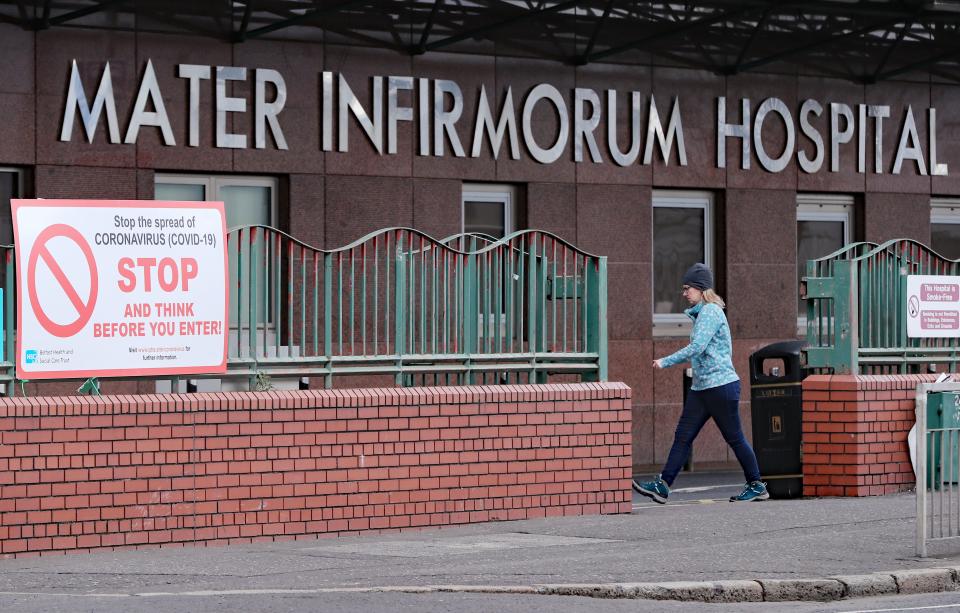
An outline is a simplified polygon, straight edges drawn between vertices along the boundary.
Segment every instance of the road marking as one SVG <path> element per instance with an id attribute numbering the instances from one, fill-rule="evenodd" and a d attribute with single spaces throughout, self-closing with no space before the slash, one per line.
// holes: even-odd
<path id="1" fill-rule="evenodd" d="M 106 593 L 75 593 L 0 591 L 0 596 L 18 596 L 76 598 L 152 598 L 175 597 L 196 598 L 215 597 L 275 595 L 315 595 L 337 593 L 397 593 L 422 594 L 458 592 L 463 593 L 512 594 L 539 594 L 551 586 L 541 585 L 486 586 L 468 585 L 429 585 L 425 586 L 336 587 L 332 588 L 296 588 L 205 590 L 178 592 Z M 842 611 L 837 613 L 888 613 L 912 611 L 926 611 L 942 609 L 957 609 L 957 604 Z M 615 584 L 603 584 L 608 587 Z"/>
<path id="2" fill-rule="evenodd" d="M 955 602 L 954 604 L 922 606 L 899 608 L 875 609 L 851 611 L 843 611 L 837 613 L 882 613 L 904 611 L 914 611 L 940 609 L 950 608 L 955 609 L 959 606 Z"/>
<path id="3" fill-rule="evenodd" d="M 67 597 L 71 598 L 82 597 L 105 598 L 128 598 L 134 596 L 133 594 L 113 593 L 69 593 L 47 592 L 29 592 L 7 591 L 0 591 L 0 596 L 27 596 L 50 597 Z"/>
<path id="4" fill-rule="evenodd" d="M 727 488 L 734 489 L 743 487 L 743 483 L 736 483 L 734 484 L 718 485 L 702 486 L 683 488 L 672 489 L 670 493 L 694 493 L 716 489 L 720 489 Z"/>
<path id="5" fill-rule="evenodd" d="M 720 499 L 703 499 L 678 502 L 663 504 L 652 502 L 632 505 L 632 510 L 651 508 L 657 508 L 687 506 L 692 506 L 710 504 L 714 504 L 720 502 L 730 501 L 724 497 Z"/>

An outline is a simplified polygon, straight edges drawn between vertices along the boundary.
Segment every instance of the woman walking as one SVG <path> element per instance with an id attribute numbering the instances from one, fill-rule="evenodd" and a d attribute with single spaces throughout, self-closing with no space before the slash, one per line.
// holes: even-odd
<path id="1" fill-rule="evenodd" d="M 764 500 L 769 498 L 765 483 L 760 481 L 760 473 L 755 454 L 743 435 L 739 414 L 740 381 L 732 363 L 731 333 L 723 310 L 725 301 L 713 290 L 713 274 L 706 265 L 698 263 L 689 268 L 682 278 L 682 294 L 692 306 L 683 312 L 694 321 L 690 344 L 669 356 L 654 360 L 653 364 L 658 370 L 690 360 L 693 372 L 692 386 L 683 407 L 671 449 L 661 474 L 648 482 L 633 481 L 633 489 L 661 504 L 666 503 L 673 482 L 689 456 L 693 441 L 709 418 L 713 418 L 728 445 L 732 448 L 744 472 L 747 483 L 739 495 L 731 497 L 730 501 L 745 501 Z"/>

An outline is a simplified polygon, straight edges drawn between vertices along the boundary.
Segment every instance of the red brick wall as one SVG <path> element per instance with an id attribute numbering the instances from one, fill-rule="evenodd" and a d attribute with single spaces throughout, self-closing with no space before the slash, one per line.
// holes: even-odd
<path id="1" fill-rule="evenodd" d="M 835 375 L 807 377 L 803 383 L 803 474 L 804 496 L 860 496 L 888 494 L 913 489 L 915 481 L 907 444 L 907 435 L 915 422 L 915 395 L 917 384 L 934 381 L 936 375 Z"/>
<path id="2" fill-rule="evenodd" d="M 147 396 L 0 398 L 0 551 L 5 557 L 43 552 L 197 543 L 212 544 L 311 537 L 317 535 L 576 514 L 630 513 L 630 388 L 620 383 L 566 385 L 382 389 Z"/>

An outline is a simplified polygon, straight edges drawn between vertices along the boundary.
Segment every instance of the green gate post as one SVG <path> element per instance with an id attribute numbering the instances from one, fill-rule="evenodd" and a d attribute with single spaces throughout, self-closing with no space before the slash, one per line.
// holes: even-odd
<path id="1" fill-rule="evenodd" d="M 817 263 L 811 259 L 806 262 L 806 275 L 801 279 L 800 292 L 801 298 L 805 299 L 806 325 L 806 335 L 808 347 L 815 347 L 820 345 L 819 341 L 816 337 L 817 321 L 816 323 L 817 311 L 816 306 L 810 291 L 810 284 L 817 276 Z"/>
<path id="2" fill-rule="evenodd" d="M 857 262 L 850 260 L 836 261 L 834 268 L 835 289 L 836 289 L 833 312 L 835 331 L 835 374 L 859 374 L 859 344 L 858 285 Z"/>
<path id="3" fill-rule="evenodd" d="M 596 268 L 587 265 L 585 272 L 587 288 L 588 311 L 585 315 L 587 319 L 586 351 L 597 354 L 597 369 L 595 373 L 588 373 L 583 375 L 583 381 L 608 381 L 608 346 L 607 315 L 607 256 L 597 257 Z"/>
<path id="4" fill-rule="evenodd" d="M 835 374 L 857 374 L 859 370 L 859 327 L 857 262 L 850 260 L 836 260 L 833 266 L 832 277 L 816 277 L 815 262 L 808 262 L 807 275 L 804 279 L 804 296 L 807 301 L 807 335 L 808 347 L 804 350 L 806 355 L 805 366 L 809 368 L 830 367 Z M 814 304 L 816 299 L 821 299 L 820 305 Z M 825 305 L 822 300 L 830 300 Z"/>

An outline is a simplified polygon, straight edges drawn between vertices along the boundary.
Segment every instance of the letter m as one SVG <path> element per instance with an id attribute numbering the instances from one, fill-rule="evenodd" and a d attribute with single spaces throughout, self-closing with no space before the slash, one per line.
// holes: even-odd
<path id="1" fill-rule="evenodd" d="M 105 107 L 110 143 L 119 143 L 120 139 L 109 61 L 105 66 L 92 107 L 88 103 L 79 74 L 77 62 L 73 59 L 69 85 L 64 110 L 60 141 L 69 142 L 72 136 L 72 130 L 77 109 L 79 109 L 81 119 L 89 142 L 92 144 L 101 113 Z"/>

